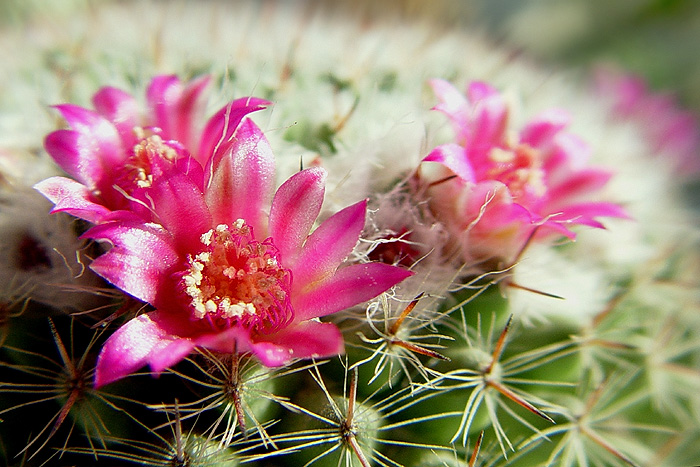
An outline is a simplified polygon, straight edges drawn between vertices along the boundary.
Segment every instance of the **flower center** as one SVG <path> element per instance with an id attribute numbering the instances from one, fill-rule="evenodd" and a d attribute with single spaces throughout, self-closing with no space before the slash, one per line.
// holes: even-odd
<path id="1" fill-rule="evenodd" d="M 17 246 L 16 266 L 23 271 L 37 271 L 43 269 L 47 269 L 51 267 L 51 261 L 45 248 L 38 240 L 25 232 Z"/>
<path id="2" fill-rule="evenodd" d="M 543 197 L 547 190 L 544 180 L 545 173 L 542 167 L 542 159 L 539 151 L 525 144 L 519 144 L 513 149 L 505 149 L 497 147 L 492 148 L 489 154 L 489 159 L 493 165 L 487 171 L 488 178 L 500 181 L 507 185 L 511 193 L 516 199 L 525 196 Z"/>
<path id="3" fill-rule="evenodd" d="M 230 226 L 222 224 L 201 235 L 202 251 L 188 258 L 189 265 L 182 278 L 185 293 L 191 298 L 192 312 L 195 319 L 208 319 L 215 327 L 229 327 L 236 324 L 262 332 L 273 332 L 287 325 L 294 315 L 289 298 L 292 272 L 280 266 L 278 259 L 279 252 L 270 239 L 263 242 L 255 241 L 252 230 L 241 218 L 234 223 Z"/>
<path id="4" fill-rule="evenodd" d="M 124 177 L 139 188 L 150 187 L 153 181 L 154 166 L 160 161 L 175 162 L 178 157 L 177 151 L 171 146 L 165 143 L 159 134 L 154 129 L 146 129 L 139 127 L 135 127 L 134 132 L 139 141 L 133 148 L 133 153 L 131 157 L 124 167 L 125 172 Z"/>

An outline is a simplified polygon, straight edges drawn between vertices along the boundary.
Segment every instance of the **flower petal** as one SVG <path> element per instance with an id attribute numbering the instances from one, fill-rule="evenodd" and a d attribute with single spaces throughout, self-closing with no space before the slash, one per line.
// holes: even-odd
<path id="1" fill-rule="evenodd" d="M 174 248 L 182 252 L 192 252 L 201 246 L 200 239 L 201 235 L 213 227 L 211 216 L 203 195 L 196 183 L 186 174 L 176 169 L 172 169 L 155 180 L 148 193 L 152 201 L 158 222 L 171 234 Z"/>
<path id="2" fill-rule="evenodd" d="M 187 357 L 194 349 L 196 345 L 193 339 L 182 337 L 173 336 L 165 336 L 161 343 L 153 349 L 148 359 L 149 365 L 153 373 L 157 375 L 161 373 L 166 369 L 175 365 Z"/>
<path id="3" fill-rule="evenodd" d="M 147 90 L 147 97 L 155 123 L 163 131 L 162 137 L 167 140 L 172 139 L 178 141 L 186 147 L 191 148 L 195 147 L 193 122 L 204 108 L 204 104 L 201 99 L 203 93 L 210 81 L 210 76 L 203 76 L 191 81 L 185 87 L 175 75 L 168 76 L 157 76 L 151 82 Z"/>
<path id="4" fill-rule="evenodd" d="M 543 149 L 550 145 L 557 134 L 566 128 L 570 123 L 571 119 L 567 111 L 559 109 L 549 109 L 536 117 L 522 129 L 520 136 L 520 141 L 534 148 L 538 148 Z"/>
<path id="5" fill-rule="evenodd" d="M 139 111 L 137 101 L 129 94 L 119 89 L 111 87 L 104 87 L 97 92 L 93 97 L 92 101 L 95 108 L 101 115 L 110 121 L 117 129 L 126 149 L 132 147 L 136 144 L 136 137 L 134 133 L 134 128 L 138 125 Z"/>
<path id="6" fill-rule="evenodd" d="M 205 198 L 213 216 L 214 224 L 230 224 L 239 218 L 244 220 L 253 228 L 257 238 L 264 238 L 268 236 L 266 208 L 270 205 L 274 185 L 275 161 L 270 145 L 260 129 L 252 121 L 245 119 L 234 135 L 233 143 L 228 151 L 222 154 L 217 154 L 210 162 L 211 166 L 204 171 L 209 177 L 205 185 Z"/>
<path id="7" fill-rule="evenodd" d="M 593 168 L 589 168 L 576 172 L 571 173 L 566 179 L 562 180 L 559 184 L 550 186 L 548 192 L 548 196 L 554 204 L 561 205 L 561 201 L 569 201 L 573 198 L 594 192 L 604 187 L 613 175 L 611 172 Z"/>
<path id="8" fill-rule="evenodd" d="M 292 325 L 274 334 L 269 335 L 255 336 L 249 331 L 240 327 L 230 328 L 220 333 L 203 335 L 195 339 L 196 345 L 204 347 L 222 353 L 241 353 L 251 352 L 260 360 L 263 365 L 270 367 L 276 367 L 288 364 L 295 358 L 321 358 L 337 355 L 343 352 L 344 348 L 342 336 L 337 327 L 333 324 L 314 321 L 307 321 Z"/>
<path id="9" fill-rule="evenodd" d="M 629 214 L 620 206 L 616 204 L 607 202 L 588 202 L 567 206 L 561 210 L 561 214 L 552 218 L 553 221 L 561 223 L 564 222 L 591 226 L 597 228 L 604 228 L 604 225 L 594 219 L 598 217 L 614 217 L 626 219 L 630 218 Z"/>
<path id="10" fill-rule="evenodd" d="M 425 162 L 437 162 L 442 164 L 454 172 L 458 177 L 464 181 L 471 182 L 475 182 L 475 176 L 474 171 L 469 161 L 464 148 L 453 143 L 438 146 L 427 156 L 422 160 Z"/>
<path id="11" fill-rule="evenodd" d="M 159 75 L 152 79 L 146 91 L 146 96 L 151 113 L 152 119 L 156 126 L 168 134 L 172 134 L 171 121 L 171 113 L 175 104 L 180 98 L 182 94 L 182 84 L 176 75 Z"/>
<path id="12" fill-rule="evenodd" d="M 46 149 L 64 170 L 89 186 L 97 186 L 104 189 L 99 182 L 105 179 L 111 180 L 110 176 L 113 168 L 121 165 L 126 159 L 122 143 L 116 128 L 110 121 L 93 111 L 71 104 L 54 106 L 62 115 L 70 125 L 74 134 L 69 136 L 65 130 L 52 133 L 47 136 L 45 144 Z M 57 148 L 59 153 L 54 153 Z"/>
<path id="13" fill-rule="evenodd" d="M 327 315 L 346 309 L 375 297 L 412 275 L 412 272 L 383 263 L 369 263 L 365 264 L 356 264 L 339 269 L 331 278 L 309 290 L 301 291 L 292 298 L 296 322 Z"/>
<path id="14" fill-rule="evenodd" d="M 163 281 L 170 275 L 172 267 L 178 263 L 180 259 L 167 232 L 160 225 L 143 223 L 130 219 L 110 222 L 93 227 L 85 233 L 82 237 L 100 240 L 108 240 L 113 246 L 108 252 L 95 259 L 90 265 L 91 269 L 114 285 L 140 300 L 154 304 Z"/>
<path id="15" fill-rule="evenodd" d="M 123 325 L 109 337 L 103 346 L 97 360 L 95 372 L 95 388 L 100 387 L 120 379 L 136 371 L 155 357 L 156 365 L 160 371 L 182 359 L 190 352 L 193 346 L 187 347 L 187 340 L 183 345 L 179 343 L 179 338 L 173 335 L 166 329 L 158 318 L 158 312 L 144 314 L 132 319 Z M 163 358 L 165 349 L 171 354 L 167 360 Z M 168 366 L 162 367 L 166 362 Z"/>
<path id="16" fill-rule="evenodd" d="M 269 232 L 281 254 L 285 267 L 291 267 L 295 262 L 303 244 L 320 212 L 324 197 L 326 172 L 323 168 L 315 167 L 298 172 L 281 185 L 274 196 L 269 217 Z"/>
<path id="17" fill-rule="evenodd" d="M 342 335 L 337 327 L 331 323 L 323 323 L 315 321 L 306 321 L 289 327 L 271 336 L 264 336 L 264 340 L 253 342 L 251 349 L 254 355 L 260 360 L 263 365 L 270 367 L 276 367 L 286 365 L 294 358 L 323 358 L 338 355 L 344 352 L 344 345 Z"/>
<path id="18" fill-rule="evenodd" d="M 507 127 L 508 113 L 508 108 L 503 97 L 493 88 L 484 82 L 472 82 L 468 89 L 468 96 L 472 106 L 470 118 L 472 122 L 463 129 L 467 146 L 482 148 L 502 144 L 505 137 L 505 131 Z"/>
<path id="19" fill-rule="evenodd" d="M 272 103 L 263 99 L 252 97 L 244 97 L 233 101 L 220 109 L 216 114 L 209 119 L 203 131 L 199 146 L 199 150 L 195 156 L 200 163 L 204 166 L 212 157 L 216 151 L 224 151 L 228 148 L 232 141 L 231 137 L 239 126 L 241 121 L 247 114 L 265 108 Z"/>
<path id="20" fill-rule="evenodd" d="M 323 222 L 307 239 L 295 263 L 284 265 L 292 269 L 294 278 L 293 285 L 293 293 L 308 289 L 316 283 L 324 281 L 331 277 L 343 260 L 350 254 L 357 243 L 365 223 L 367 201 L 363 200 L 338 212 Z"/>
<path id="21" fill-rule="evenodd" d="M 66 212 L 72 215 L 92 223 L 98 223 L 111 211 L 105 207 L 93 201 L 94 198 L 92 193 L 86 186 L 71 179 L 56 176 L 46 179 L 36 184 L 34 188 L 55 204 L 51 212 Z"/>
<path id="22" fill-rule="evenodd" d="M 467 124 L 469 117 L 468 108 L 469 110 L 469 104 L 465 97 L 450 83 L 441 79 L 432 79 L 428 81 L 440 103 L 432 108 L 442 112 L 450 119 L 456 134 L 460 134 L 462 130 Z M 464 141 L 459 142 L 464 143 Z"/>

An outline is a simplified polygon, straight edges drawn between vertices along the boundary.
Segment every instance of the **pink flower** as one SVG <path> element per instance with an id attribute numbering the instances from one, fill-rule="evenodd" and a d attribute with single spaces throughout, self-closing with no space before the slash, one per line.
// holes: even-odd
<path id="1" fill-rule="evenodd" d="M 269 104 L 266 100 L 250 97 L 238 99 L 223 107 L 200 129 L 197 123 L 205 105 L 201 96 L 209 81 L 209 77 L 201 77 L 184 86 L 176 76 L 157 76 L 151 81 L 146 94 L 149 110 L 148 115 L 142 119 L 136 100 L 124 91 L 110 87 L 101 88 L 93 97 L 94 111 L 71 104 L 55 106 L 72 128 L 55 131 L 45 138 L 45 148 L 60 167 L 77 180 L 61 177 L 52 177 L 34 186 L 56 205 L 52 212 L 63 211 L 94 223 L 102 222 L 115 210 L 129 210 L 148 216 L 148 211 L 142 207 L 147 198 L 144 193 L 157 177 L 174 165 L 180 165 L 196 179 L 202 179 L 202 168 L 216 151 L 225 151 L 230 144 L 230 137 L 244 116 Z"/>
<path id="2" fill-rule="evenodd" d="M 265 366 L 281 366 L 296 358 L 327 357 L 343 352 L 342 336 L 335 325 L 315 320 L 373 298 L 412 274 L 408 271 L 382 263 L 354 264 L 338 268 L 356 245 L 365 222 L 366 200 L 347 207 L 326 220 L 309 235 L 323 202 L 326 171 L 311 167 L 292 176 L 274 193 L 274 157 L 263 133 L 249 120 L 242 121 L 225 152 L 218 151 L 206 166 L 203 189 L 176 166 L 153 182 L 149 190 L 155 222 L 147 222 L 132 216 L 118 217 L 94 227 L 85 234 L 87 238 L 108 240 L 114 247 L 92 262 L 91 268 L 113 284 L 156 309 L 129 320 L 107 340 L 98 358 L 95 385 L 100 386 L 122 378 L 148 363 L 155 374 L 185 358 L 197 345 L 221 352 L 252 352 Z"/>
<path id="3" fill-rule="evenodd" d="M 613 117 L 619 120 L 620 118 L 635 122 L 640 128 L 640 136 L 645 139 L 655 152 L 672 159 L 678 174 L 685 176 L 697 176 L 700 172 L 700 129 L 696 117 L 690 112 L 680 109 L 672 95 L 651 93 L 642 78 L 607 67 L 596 69 L 595 82 L 597 92 L 603 97 L 611 101 Z"/>
<path id="4" fill-rule="evenodd" d="M 431 84 L 441 103 L 434 108 L 448 115 L 456 134 L 456 142 L 438 146 L 422 161 L 440 163 L 441 167 L 434 174 L 424 163 L 418 176 L 422 186 L 426 187 L 434 213 L 451 231 L 466 261 L 479 261 L 498 257 L 511 261 L 535 230 L 538 238 L 555 233 L 574 238 L 569 226 L 582 225 L 603 228 L 597 218 L 606 216 L 625 217 L 622 208 L 612 203 L 591 201 L 590 196 L 605 185 L 611 176 L 610 172 L 586 166 L 590 151 L 583 141 L 565 130 L 570 120 L 568 114 L 560 110 L 549 110 L 536 117 L 516 135 L 509 128 L 507 103 L 494 88 L 482 82 L 470 83 L 466 98 L 445 80 L 432 80 Z"/>

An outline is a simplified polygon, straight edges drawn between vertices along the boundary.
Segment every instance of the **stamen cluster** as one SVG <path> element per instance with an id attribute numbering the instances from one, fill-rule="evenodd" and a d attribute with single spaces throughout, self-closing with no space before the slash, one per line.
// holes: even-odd
<path id="1" fill-rule="evenodd" d="M 259 242 L 254 240 L 252 229 L 243 219 L 238 219 L 232 226 L 221 224 L 200 236 L 204 250 L 188 259 L 189 268 L 182 277 L 185 293 L 190 297 L 193 316 L 198 319 L 206 318 L 219 327 L 241 322 L 246 328 L 254 326 L 260 331 L 275 331 L 293 319 L 293 312 L 288 298 L 291 282 L 291 272 L 279 265 L 278 251 L 271 241 Z"/>
<path id="2" fill-rule="evenodd" d="M 124 169 L 127 179 L 139 188 L 146 188 L 151 186 L 153 182 L 153 165 L 160 160 L 172 163 L 175 162 L 178 156 L 177 151 L 166 143 L 160 135 L 152 130 L 144 129 L 140 127 L 134 127 L 134 133 L 140 141 L 133 147 L 133 155 L 124 166 Z"/>

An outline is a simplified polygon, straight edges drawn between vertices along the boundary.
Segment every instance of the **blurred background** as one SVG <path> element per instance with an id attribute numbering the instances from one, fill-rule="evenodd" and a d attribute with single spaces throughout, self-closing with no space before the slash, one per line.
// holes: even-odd
<path id="1" fill-rule="evenodd" d="M 316 3 L 343 3 L 350 9 L 362 8 L 376 14 L 397 14 L 431 17 L 450 26 L 458 25 L 478 29 L 495 41 L 500 42 L 547 64 L 562 65 L 587 72 L 591 66 L 603 63 L 614 63 L 630 72 L 643 76 L 653 90 L 676 93 L 680 104 L 698 113 L 700 109 L 700 4 L 697 0 L 438 0 L 427 2 L 420 0 L 390 0 L 368 1 L 321 0 Z M 20 25 L 34 14 L 61 15 L 105 1 L 75 0 L 0 0 L 0 27 L 5 28 Z M 300 0 L 299 4 L 315 3 Z"/>

